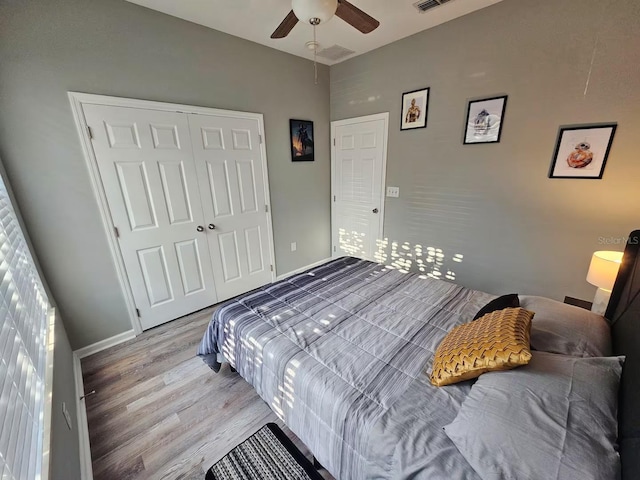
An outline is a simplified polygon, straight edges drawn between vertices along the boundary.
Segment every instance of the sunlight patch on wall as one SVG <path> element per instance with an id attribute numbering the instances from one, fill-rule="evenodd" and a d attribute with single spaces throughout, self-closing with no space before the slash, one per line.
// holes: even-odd
<path id="1" fill-rule="evenodd" d="M 435 246 L 428 246 L 417 243 L 395 241 L 388 238 L 376 239 L 376 248 L 372 256 L 373 260 L 379 263 L 385 264 L 403 273 L 413 272 L 420 273 L 422 278 L 431 278 L 452 281 L 456 281 L 456 275 L 453 264 L 463 263 L 464 255 L 460 253 L 449 255 L 442 248 Z M 366 240 L 366 234 L 359 232 L 347 232 L 341 228 L 339 238 L 339 251 L 344 254 L 362 258 L 367 258 L 367 253 L 364 247 Z"/>

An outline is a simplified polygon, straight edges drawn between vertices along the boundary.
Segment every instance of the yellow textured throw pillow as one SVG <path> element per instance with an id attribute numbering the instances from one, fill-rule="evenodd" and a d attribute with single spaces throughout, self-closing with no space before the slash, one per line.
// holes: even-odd
<path id="1" fill-rule="evenodd" d="M 522 308 L 508 308 L 490 313 L 472 322 L 458 326 L 451 330 L 439 345 L 435 355 L 430 379 L 433 385 L 442 386 L 475 378 L 488 371 L 505 370 L 528 364 L 531 358 L 530 345 L 530 333 L 531 323 L 534 313 Z"/>

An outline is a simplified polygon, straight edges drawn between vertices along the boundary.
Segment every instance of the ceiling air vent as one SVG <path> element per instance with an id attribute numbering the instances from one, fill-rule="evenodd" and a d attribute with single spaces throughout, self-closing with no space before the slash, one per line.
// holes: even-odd
<path id="1" fill-rule="evenodd" d="M 330 60 L 335 61 L 345 58 L 355 53 L 354 51 L 338 45 L 333 45 L 333 46 L 317 51 L 317 56 L 325 58 Z"/>
<path id="2" fill-rule="evenodd" d="M 418 10 L 421 14 L 431 9 L 439 6 L 450 1 L 451 0 L 422 0 L 413 4 Z"/>

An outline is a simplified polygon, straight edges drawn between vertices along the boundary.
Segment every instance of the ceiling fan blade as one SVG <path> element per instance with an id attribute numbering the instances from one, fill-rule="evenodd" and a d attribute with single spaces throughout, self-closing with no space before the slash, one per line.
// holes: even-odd
<path id="1" fill-rule="evenodd" d="M 371 32 L 377 28 L 380 24 L 380 22 L 345 0 L 338 0 L 338 5 L 336 15 L 343 20 L 361 32 L 366 34 Z"/>
<path id="2" fill-rule="evenodd" d="M 272 39 L 277 39 L 286 37 L 288 35 L 298 22 L 298 19 L 295 14 L 292 10 L 285 18 L 273 33 L 271 36 Z"/>

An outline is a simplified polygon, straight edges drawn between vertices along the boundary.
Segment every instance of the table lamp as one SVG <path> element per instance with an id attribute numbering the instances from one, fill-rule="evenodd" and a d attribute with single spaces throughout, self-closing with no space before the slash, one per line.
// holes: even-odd
<path id="1" fill-rule="evenodd" d="M 587 276 L 587 281 L 591 284 L 598 287 L 593 301 L 592 312 L 602 315 L 605 314 L 622 259 L 623 253 L 611 251 L 598 251 L 593 254 L 589 269 Z"/>

